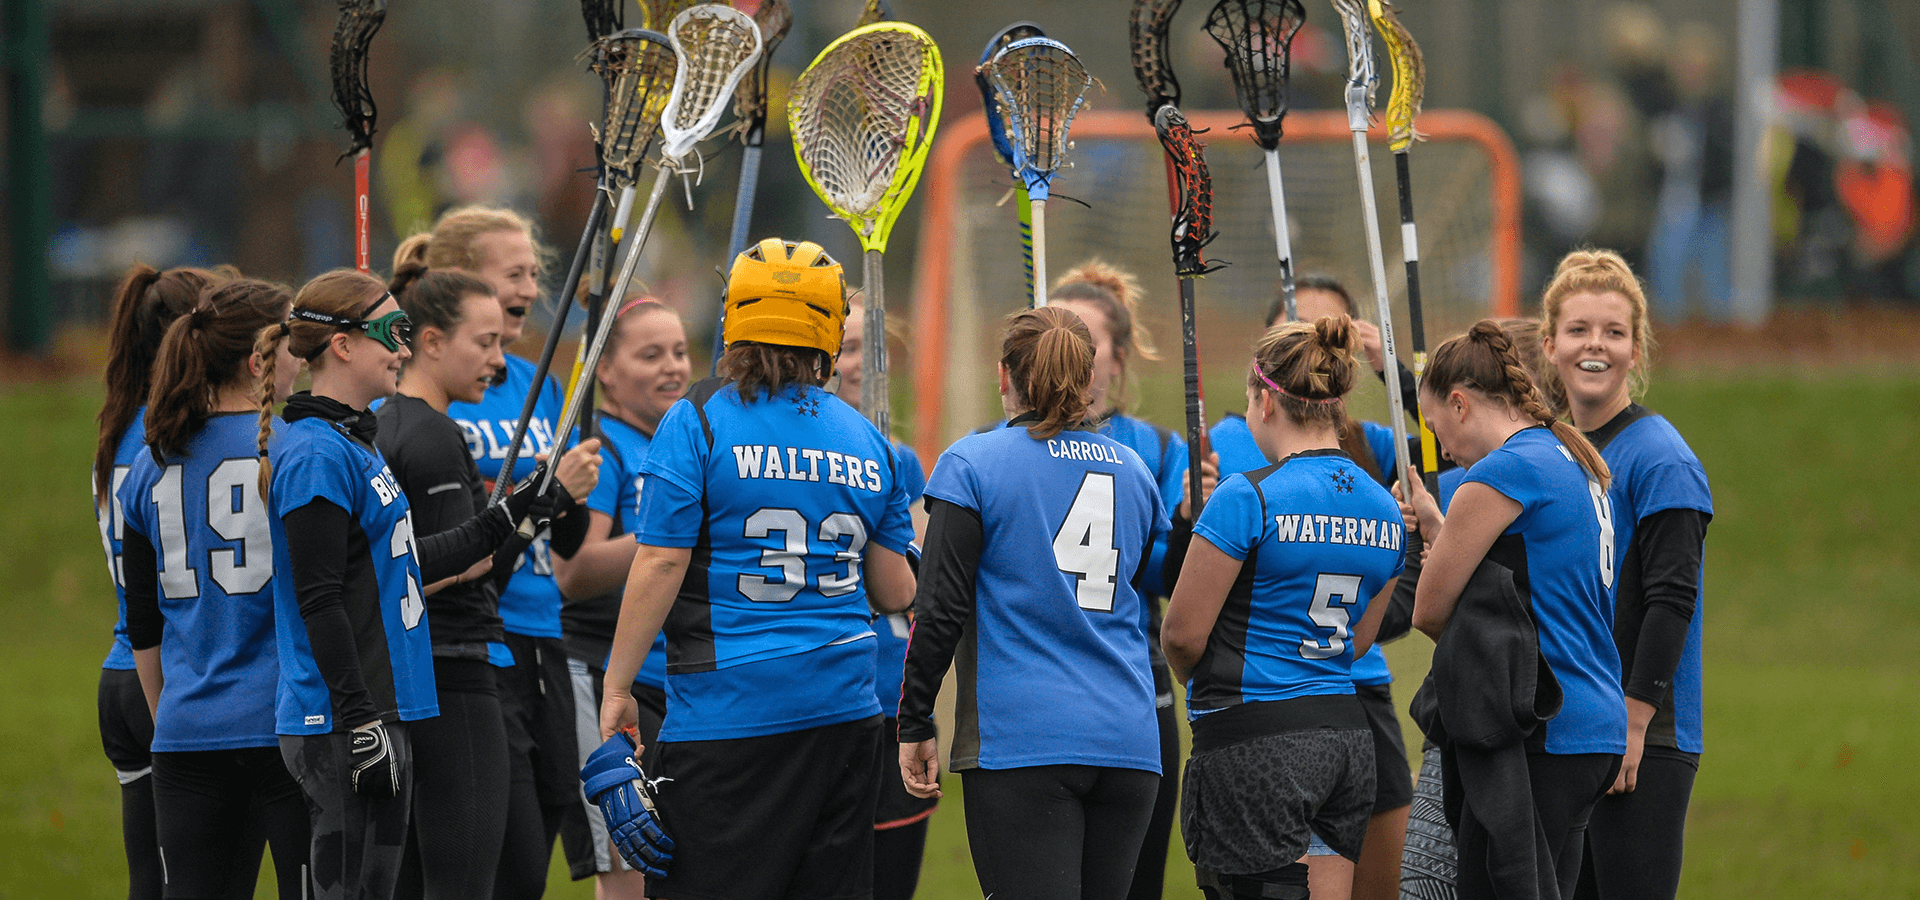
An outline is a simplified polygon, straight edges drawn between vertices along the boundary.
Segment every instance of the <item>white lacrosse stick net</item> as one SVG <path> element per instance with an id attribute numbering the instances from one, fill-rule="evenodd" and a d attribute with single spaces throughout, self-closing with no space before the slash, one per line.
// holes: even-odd
<path id="1" fill-rule="evenodd" d="M 1013 148 L 1019 157 L 1014 161 L 1033 196 L 1044 200 L 1048 182 L 1064 161 L 1072 119 L 1081 107 L 1093 79 L 1068 46 L 1047 38 L 1037 37 L 1014 42 L 1001 51 L 986 67 L 986 74 L 999 96 L 999 107 L 1004 110 Z"/>
<path id="2" fill-rule="evenodd" d="M 925 40 L 909 32 L 881 30 L 850 38 L 805 72 L 791 89 L 789 117 L 796 134 L 799 151 L 816 185 L 838 213 L 851 218 L 856 231 L 864 238 L 871 235 L 894 190 L 895 176 L 911 142 L 923 143 L 932 130 L 932 106 L 920 93 L 932 52 Z"/>
<path id="3" fill-rule="evenodd" d="M 634 29 L 605 38 L 604 64 L 611 72 L 609 96 L 604 123 L 598 135 L 601 140 L 603 161 L 616 182 L 623 186 L 633 183 L 640 162 L 660 123 L 675 82 L 676 54 L 662 34 Z"/>
<path id="4" fill-rule="evenodd" d="M 663 162 L 677 161 L 714 130 L 741 80 L 752 70 L 762 51 L 761 32 L 750 16 L 723 4 L 706 4 L 689 8 L 676 15 L 669 29 L 669 39 L 679 59 L 678 73 L 660 123 Z"/>

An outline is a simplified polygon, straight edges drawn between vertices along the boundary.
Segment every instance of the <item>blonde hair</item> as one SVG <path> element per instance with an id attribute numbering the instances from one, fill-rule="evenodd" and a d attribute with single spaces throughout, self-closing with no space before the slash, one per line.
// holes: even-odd
<path id="1" fill-rule="evenodd" d="M 1523 363 L 1511 339 L 1496 320 L 1484 319 L 1474 325 L 1466 334 L 1448 340 L 1435 350 L 1421 383 L 1422 389 L 1437 397 L 1444 397 L 1455 388 L 1469 388 L 1503 403 L 1541 425 L 1548 426 L 1586 472 L 1604 488 L 1611 478 L 1608 466 L 1589 440 L 1569 423 L 1559 420 L 1548 406 Z"/>
<path id="2" fill-rule="evenodd" d="M 1541 307 L 1540 334 L 1542 338 L 1556 335 L 1565 299 L 1579 293 L 1618 293 L 1629 302 L 1633 346 L 1640 358 L 1628 375 L 1627 383 L 1630 396 L 1635 399 L 1642 397 L 1647 387 L 1651 356 L 1655 349 L 1648 304 L 1642 285 L 1625 260 L 1615 251 L 1603 249 L 1575 250 L 1563 257 L 1543 294 Z M 1549 365 L 1541 369 L 1545 376 L 1542 386 L 1549 398 L 1558 398 L 1554 405 L 1561 410 L 1566 410 L 1565 389 L 1556 367 Z"/>
<path id="3" fill-rule="evenodd" d="M 1016 311 L 1007 318 L 1008 328 L 1002 344 L 1001 360 L 1013 391 L 1028 408 L 1041 414 L 1040 421 L 1025 425 L 1030 437 L 1045 440 L 1086 420 L 1089 411 L 1091 383 L 1095 352 L 1090 331 L 1080 317 L 1067 310 L 1049 307 Z"/>
<path id="4" fill-rule="evenodd" d="M 300 359 L 310 359 L 316 367 L 321 361 L 311 359 L 325 349 L 332 336 L 341 332 L 334 326 L 290 318 L 280 324 L 260 330 L 254 349 L 261 359 L 261 371 L 256 391 L 259 414 L 258 448 L 261 458 L 259 490 L 263 499 L 268 496 L 272 468 L 268 458 L 279 347 L 285 341 L 291 355 Z M 324 273 L 307 282 L 293 297 L 292 307 L 342 318 L 361 318 L 368 310 L 368 305 L 387 293 L 385 284 L 369 274 L 342 268 Z"/>
<path id="5" fill-rule="evenodd" d="M 448 211 L 439 218 L 430 231 L 417 233 L 402 240 L 394 255 L 393 266 L 396 273 L 410 266 L 423 266 L 430 270 L 459 269 L 477 273 L 486 263 L 474 243 L 482 235 L 509 231 L 525 234 L 534 245 L 538 264 L 543 270 L 553 254 L 537 241 L 533 221 L 514 210 L 502 207 L 467 206 Z"/>
<path id="6" fill-rule="evenodd" d="M 1102 310 L 1106 317 L 1114 352 L 1123 374 L 1121 382 L 1108 389 L 1112 407 L 1120 408 L 1127 402 L 1131 380 L 1130 360 L 1135 357 L 1149 361 L 1159 360 L 1159 355 L 1148 328 L 1136 318 L 1141 302 L 1141 289 L 1136 276 L 1095 257 L 1072 269 L 1056 280 L 1048 294 L 1048 301 L 1076 301 L 1090 303 Z"/>

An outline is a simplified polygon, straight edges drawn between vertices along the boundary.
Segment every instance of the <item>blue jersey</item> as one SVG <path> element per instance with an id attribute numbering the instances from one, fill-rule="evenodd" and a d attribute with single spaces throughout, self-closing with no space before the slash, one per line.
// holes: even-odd
<path id="1" fill-rule="evenodd" d="M 1189 685 L 1189 711 L 1192 718 L 1244 703 L 1354 693 L 1351 626 L 1364 617 L 1371 602 L 1404 567 L 1404 527 L 1396 501 L 1341 450 L 1318 450 L 1293 455 L 1275 465 L 1227 477 L 1207 503 L 1193 531 L 1243 566 L 1222 608 Z"/>
<path id="2" fill-rule="evenodd" d="M 479 403 L 450 402 L 447 413 L 467 436 L 470 451 L 483 478 L 491 482 L 497 479 L 526 397 L 532 388 L 536 365 L 510 353 L 505 356 L 505 379 L 489 387 Z M 561 594 L 554 579 L 546 531 L 532 543 L 498 598 L 498 610 L 506 631 L 531 637 L 558 638 L 563 635 L 560 623 Z M 555 452 L 554 430 L 565 401 L 558 383 L 550 376 L 540 389 L 540 397 L 511 477 L 517 481 L 534 473 L 536 454 Z"/>
<path id="3" fill-rule="evenodd" d="M 1641 598 L 1637 560 L 1632 560 L 1639 523 L 1658 512 L 1676 509 L 1694 510 L 1712 516 L 1713 508 L 1707 477 L 1697 457 L 1669 421 L 1636 404 L 1621 415 L 1630 419 L 1611 437 L 1594 436 L 1613 475 L 1609 495 L 1616 514 L 1614 524 L 1618 581 L 1615 623 L 1620 626 L 1627 615 L 1643 615 L 1645 610 L 1636 608 Z M 1702 579 L 1679 665 L 1672 680 L 1671 702 L 1660 706 L 1648 731 L 1648 744 L 1674 746 L 1683 751 L 1702 753 L 1702 636 L 1704 613 L 1704 587 Z M 1623 655 L 1632 654 L 1632 648 L 1615 643 Z M 1633 621 L 1633 634 L 1638 634 L 1638 620 Z"/>
<path id="4" fill-rule="evenodd" d="M 1593 481 L 1548 428 L 1531 426 L 1518 432 L 1468 470 L 1462 483 L 1482 483 L 1521 505 L 1521 513 L 1489 550 L 1486 558 L 1512 570 L 1516 587 L 1531 609 L 1538 629 L 1540 648 L 1565 695 L 1561 712 L 1546 725 L 1544 750 L 1553 754 L 1624 753 L 1627 721 L 1620 663 L 1611 632 L 1615 556 L 1612 505 L 1597 481 Z"/>
<path id="5" fill-rule="evenodd" d="M 143 537 L 156 551 L 158 605 L 164 618 L 160 653 L 164 684 L 158 703 L 152 749 L 162 752 L 277 747 L 273 700 L 279 680 L 272 589 L 275 564 L 268 510 L 259 496 L 258 418 L 254 413 L 216 414 L 188 441 L 185 456 L 170 456 L 163 467 L 149 452 L 138 453 L 117 496 L 128 530 Z"/>
<path id="6" fill-rule="evenodd" d="M 1236 473 L 1249 473 L 1271 465 L 1254 441 L 1244 416 L 1230 413 L 1209 431 L 1209 446 L 1219 457 L 1221 477 Z M 1380 646 L 1375 644 L 1351 666 L 1352 682 L 1357 685 L 1380 685 L 1392 683 L 1393 677 Z M 1376 462 L 1383 458 L 1380 453 L 1388 453 L 1386 471 L 1391 471 L 1393 442 L 1391 430 L 1372 422 L 1361 422 L 1365 437 Z M 1391 480 L 1382 478 L 1381 484 L 1390 484 Z"/>
<path id="7" fill-rule="evenodd" d="M 646 477 L 638 541 L 652 546 L 693 548 L 692 562 L 665 626 L 668 640 L 667 714 L 659 738 L 664 741 L 707 740 L 775 734 L 850 721 L 879 713 L 874 686 L 874 645 L 861 564 L 869 541 L 903 555 L 913 536 L 907 494 L 888 440 L 846 403 L 822 389 L 794 386 L 745 404 L 732 383 L 711 379 L 696 386 L 664 416 L 641 472 Z"/>
<path id="8" fill-rule="evenodd" d="M 117 445 L 114 458 L 114 469 L 109 481 L 110 496 L 103 498 L 95 495 L 95 514 L 117 599 L 118 617 L 113 632 L 113 642 L 102 668 L 116 670 L 133 670 L 135 665 L 127 633 L 125 585 L 122 569 L 121 548 L 124 520 L 118 492 L 137 455 L 143 455 L 145 430 L 144 425 L 145 407 L 141 406 L 136 413 Z"/>
<path id="9" fill-rule="evenodd" d="M 975 512 L 981 518 L 982 542 L 971 623 L 955 661 L 960 687 L 952 760 L 954 769 L 1078 764 L 1160 771 L 1156 694 L 1148 656 L 1145 602 L 1135 584 L 1153 544 L 1168 528 L 1165 504 L 1152 472 L 1139 455 L 1116 440 L 1074 429 L 1040 441 L 1018 426 L 965 437 L 940 456 L 925 494 Z"/>
<path id="10" fill-rule="evenodd" d="M 600 478 L 584 504 L 591 510 L 607 515 L 611 521 L 610 536 L 631 536 L 638 528 L 641 492 L 645 480 L 639 469 L 648 456 L 653 439 L 628 423 L 603 412 L 595 418 L 603 443 Z M 610 654 L 599 647 L 603 642 L 610 648 L 624 590 L 615 589 L 610 595 L 579 602 L 569 599 L 562 612 L 563 628 L 570 642 L 592 645 L 592 653 L 604 671 Z M 664 632 L 658 633 L 634 681 L 658 689 L 664 689 L 666 674 L 666 644 Z"/>
<path id="11" fill-rule="evenodd" d="M 911 629 L 911 619 L 908 613 L 896 613 L 878 618 L 873 625 L 876 636 L 876 697 L 884 714 L 890 718 L 896 716 L 900 700 L 905 660 Z M 898 465 L 900 481 L 904 488 L 910 506 L 920 501 L 925 491 L 926 479 L 923 466 L 916 452 L 906 444 L 894 440 L 893 449 Z"/>
<path id="12" fill-rule="evenodd" d="M 284 516 L 317 500 L 325 500 L 345 510 L 351 521 L 342 603 L 354 631 L 362 674 L 378 714 L 410 721 L 438 715 L 429 635 L 407 499 L 378 451 L 349 437 L 337 424 L 313 416 L 286 424 L 271 442 L 272 481 L 269 496 L 275 567 L 282 577 L 274 579 L 275 618 L 281 670 L 277 703 L 278 733 L 285 735 L 323 734 L 364 724 L 334 722 L 331 693 L 314 660 L 294 590 Z"/>

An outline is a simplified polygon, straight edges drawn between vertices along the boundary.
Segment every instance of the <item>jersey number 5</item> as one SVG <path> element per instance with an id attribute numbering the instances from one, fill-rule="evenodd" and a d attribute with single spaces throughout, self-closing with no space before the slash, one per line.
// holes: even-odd
<path id="1" fill-rule="evenodd" d="M 1114 541 L 1115 497 L 1114 477 L 1111 473 L 1087 472 L 1063 522 L 1054 536 L 1052 547 L 1058 570 L 1077 576 L 1077 604 L 1084 609 L 1105 612 L 1112 612 L 1117 582 L 1119 553 Z"/>
<path id="2" fill-rule="evenodd" d="M 1332 635 L 1326 638 L 1324 643 L 1311 639 L 1300 642 L 1300 653 L 1303 658 L 1311 660 L 1325 660 L 1347 653 L 1348 646 L 1350 615 L 1348 608 L 1359 602 L 1362 576 L 1321 573 L 1316 580 L 1314 593 L 1309 610 L 1309 616 L 1315 625 L 1332 630 Z"/>

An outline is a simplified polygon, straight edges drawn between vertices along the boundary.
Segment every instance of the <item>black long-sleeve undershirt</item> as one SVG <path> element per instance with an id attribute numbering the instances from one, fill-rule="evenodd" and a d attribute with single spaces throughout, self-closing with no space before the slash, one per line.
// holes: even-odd
<path id="1" fill-rule="evenodd" d="M 124 531 L 120 561 L 126 606 L 126 629 L 133 650 L 144 650 L 160 645 L 165 619 L 159 605 L 156 550 L 146 537 L 129 528 Z"/>
<path id="2" fill-rule="evenodd" d="M 364 681 L 353 626 L 345 608 L 344 595 L 349 560 L 352 517 L 347 510 L 327 499 L 317 498 L 283 516 L 285 535 L 300 534 L 299 552 L 288 552 L 296 602 L 306 627 L 313 660 L 330 690 L 336 727 L 355 728 L 379 718 L 380 713 Z"/>
<path id="3" fill-rule="evenodd" d="M 914 627 L 904 667 L 903 687 L 898 715 L 900 743 L 912 743 L 933 738 L 937 734 L 933 718 L 934 701 L 965 630 L 972 625 L 975 607 L 977 575 L 984 542 L 984 528 L 978 512 L 937 498 L 927 498 L 929 519 L 914 603 Z"/>
<path id="4" fill-rule="evenodd" d="M 1693 509 L 1676 508 L 1655 512 L 1641 519 L 1635 528 L 1632 551 L 1638 590 L 1634 593 L 1630 572 L 1622 572 L 1622 593 L 1616 611 L 1615 635 L 1621 649 L 1625 695 L 1659 707 L 1667 702 L 1697 604 L 1709 514 Z"/>

